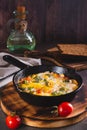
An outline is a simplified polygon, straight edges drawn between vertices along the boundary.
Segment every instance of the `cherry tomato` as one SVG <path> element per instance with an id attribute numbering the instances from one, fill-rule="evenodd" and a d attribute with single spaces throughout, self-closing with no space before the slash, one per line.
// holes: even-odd
<path id="1" fill-rule="evenodd" d="M 22 121 L 20 117 L 18 116 L 20 115 L 8 115 L 6 118 L 6 125 L 9 127 L 7 128 L 14 129 L 18 128 L 21 124 Z"/>
<path id="2" fill-rule="evenodd" d="M 64 117 L 65 117 L 72 113 L 73 109 L 73 105 L 71 103 L 67 102 L 65 102 L 61 103 L 58 107 L 58 112 L 59 116 Z"/>

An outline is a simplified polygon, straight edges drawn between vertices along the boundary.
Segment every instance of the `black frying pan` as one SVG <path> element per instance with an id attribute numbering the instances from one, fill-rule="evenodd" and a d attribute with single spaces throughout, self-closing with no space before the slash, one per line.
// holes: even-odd
<path id="1" fill-rule="evenodd" d="M 62 102 L 67 101 L 72 101 L 74 98 L 76 94 L 82 87 L 82 79 L 81 77 L 74 69 L 65 67 L 57 66 L 49 65 L 45 65 L 33 66 L 33 67 L 26 65 L 18 60 L 8 55 L 5 55 L 3 58 L 3 59 L 11 64 L 12 64 L 22 69 L 16 73 L 13 78 L 13 82 L 14 86 L 19 94 L 23 99 L 31 104 L 35 105 L 44 106 L 50 106 L 57 105 Z M 22 78 L 32 74 L 43 72 L 46 72 L 44 71 L 49 71 L 58 73 L 62 73 L 69 77 L 69 78 L 73 78 L 73 79 L 77 80 L 77 81 L 79 85 L 78 89 L 77 89 L 74 91 L 70 93 L 64 95 L 58 96 L 40 96 L 27 93 L 23 92 L 21 92 L 18 88 L 18 81 Z"/>

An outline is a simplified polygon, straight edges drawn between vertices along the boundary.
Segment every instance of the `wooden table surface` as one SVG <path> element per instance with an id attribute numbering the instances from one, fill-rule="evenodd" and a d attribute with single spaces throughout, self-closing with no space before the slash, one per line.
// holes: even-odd
<path id="1" fill-rule="evenodd" d="M 55 130 L 71 130 L 69 129 L 74 130 L 78 130 L 76 129 L 83 130 L 87 130 L 87 118 L 85 118 L 85 119 L 78 123 L 67 127 L 61 128 L 55 128 Z M 1 123 L 0 128 L 3 130 L 8 130 L 7 126 L 5 124 L 5 119 L 6 115 L 3 113 L 1 109 L 0 110 L 0 125 Z M 87 70 L 83 70 L 85 71 L 81 71 L 78 73 L 82 76 L 84 84 L 87 85 Z M 32 130 L 41 130 L 41 128 L 37 128 L 24 125 L 22 125 L 20 129 L 19 127 L 18 130 L 29 130 L 27 129 Z M 45 128 L 44 130 L 49 130 Z M 51 129 L 54 130 L 54 128 Z M 49 127 L 49 129 L 50 129 L 50 128 Z"/>
<path id="2" fill-rule="evenodd" d="M 66 54 L 67 54 L 67 48 L 65 53 L 65 50 L 63 50 L 64 48 L 64 44 L 63 43 L 60 47 L 59 45 L 57 49 L 57 47 L 53 47 L 49 49 L 48 48 L 49 52 L 48 53 L 44 52 L 46 53 L 41 53 L 42 52 L 36 53 L 36 52 L 31 54 L 30 52 L 25 53 L 26 56 L 32 57 L 36 55 L 36 57 L 41 56 L 37 54 L 39 54 L 39 53 L 43 55 L 46 54 L 47 57 L 49 57 L 49 56 L 53 59 L 57 58 L 56 59 L 58 58 L 56 57 L 60 55 L 58 55 L 61 51 L 62 55 L 63 53 Z M 74 130 L 79 130 L 77 129 L 82 130 L 87 130 L 87 118 L 86 118 L 80 122 L 73 125 L 62 128 L 55 128 L 55 130 L 71 130 L 69 129 Z M 86 69 L 78 72 L 81 76 L 83 79 L 84 84 L 87 85 L 87 64 L 87 60 L 85 60 L 85 63 L 77 61 L 77 62 L 73 64 L 73 63 L 70 62 L 68 65 L 70 66 L 77 67 L 78 69 L 78 63 L 80 66 L 79 68 L 84 68 L 83 67 L 85 64 Z M 0 129 L 5 130 L 9 130 L 5 124 L 5 118 L 6 116 L 3 112 L 1 108 L 0 109 Z M 19 127 L 18 130 L 41 130 L 41 128 L 37 128 L 24 125 L 22 125 L 20 129 Z M 87 51 L 85 49 L 87 47 L 87 43 L 84 48 L 85 51 L 84 52 L 84 56 L 87 56 Z M 52 53 L 53 53 L 55 52 L 54 56 L 52 58 Z M 82 53 L 82 52 L 78 55 L 83 56 Z M 50 129 L 51 128 L 47 129 L 46 128 L 43 130 L 50 130 Z M 75 50 L 71 51 L 74 53 L 70 55 L 76 54 L 73 52 Z M 60 51 L 62 45 L 63 48 L 62 47 L 62 51 L 61 49 Z M 52 130 L 54 130 L 54 128 L 51 129 Z M 77 52 L 76 56 L 78 54 Z M 59 48 L 59 52 L 58 50 Z M 69 52 L 68 54 L 70 54 Z"/>

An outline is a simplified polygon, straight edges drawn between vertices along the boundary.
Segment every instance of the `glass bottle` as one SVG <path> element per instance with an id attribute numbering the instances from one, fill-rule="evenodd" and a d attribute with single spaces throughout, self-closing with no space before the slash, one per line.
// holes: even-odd
<path id="1" fill-rule="evenodd" d="M 36 43 L 36 41 L 34 35 L 29 31 L 27 31 L 27 27 L 28 23 L 26 20 L 26 16 L 27 12 L 25 9 L 25 6 L 18 6 L 16 11 L 12 12 L 16 15 L 15 16 L 14 24 L 15 22 L 14 26 L 15 24 L 15 29 L 11 31 L 11 32 L 7 40 L 7 49 L 8 47 L 9 51 L 14 52 L 19 52 L 19 53 L 24 51 L 26 50 L 30 50 L 30 51 L 35 49 Z"/>

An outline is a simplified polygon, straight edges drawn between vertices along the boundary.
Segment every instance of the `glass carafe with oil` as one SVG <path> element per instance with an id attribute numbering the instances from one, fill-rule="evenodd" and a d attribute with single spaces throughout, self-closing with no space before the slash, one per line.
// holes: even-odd
<path id="1" fill-rule="evenodd" d="M 36 44 L 36 40 L 34 35 L 29 31 L 27 31 L 28 21 L 27 23 L 26 17 L 27 11 L 25 10 L 25 6 L 18 6 L 16 11 L 12 12 L 15 14 L 14 26 L 15 24 L 15 29 L 11 31 L 11 32 L 7 40 L 7 49 L 8 47 L 9 51 L 14 52 L 22 52 L 26 50 L 30 50 L 30 51 L 35 49 Z"/>

